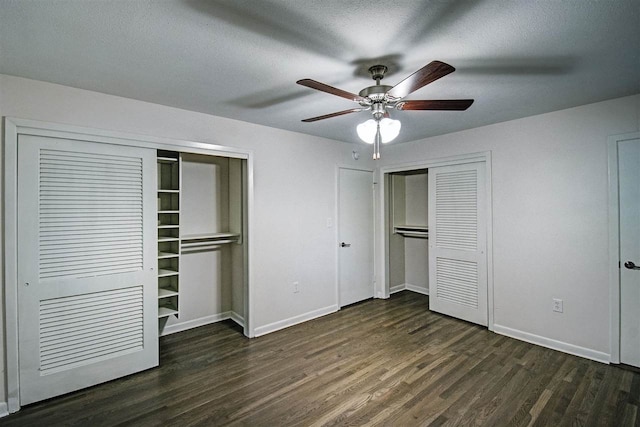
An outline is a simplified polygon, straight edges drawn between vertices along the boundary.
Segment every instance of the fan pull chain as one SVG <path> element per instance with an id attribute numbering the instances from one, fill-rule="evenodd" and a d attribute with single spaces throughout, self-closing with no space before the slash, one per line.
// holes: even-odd
<path id="1" fill-rule="evenodd" d="M 374 139 L 374 143 L 373 160 L 379 160 L 380 158 L 381 133 L 380 130 L 380 124 L 378 121 L 377 125 L 377 129 L 376 134 Z"/>

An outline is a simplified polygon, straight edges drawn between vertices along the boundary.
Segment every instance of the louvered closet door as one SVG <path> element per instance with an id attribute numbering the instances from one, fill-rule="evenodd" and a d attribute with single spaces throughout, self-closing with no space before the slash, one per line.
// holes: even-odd
<path id="1" fill-rule="evenodd" d="M 486 220 L 486 208 L 484 163 L 472 163 L 470 164 L 429 168 L 429 298 L 431 310 L 482 325 L 488 325 L 487 295 Z"/>
<path id="2" fill-rule="evenodd" d="M 155 207 L 155 179 L 156 163 L 154 150 L 44 137 L 20 136 L 18 147 L 18 266 L 20 399 L 22 405 L 45 399 L 143 370 L 158 365 L 156 264 Z"/>

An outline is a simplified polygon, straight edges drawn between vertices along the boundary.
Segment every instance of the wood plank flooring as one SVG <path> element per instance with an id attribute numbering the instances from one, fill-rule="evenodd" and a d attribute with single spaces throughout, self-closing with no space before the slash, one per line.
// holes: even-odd
<path id="1" fill-rule="evenodd" d="M 428 297 L 405 291 L 387 300 L 370 300 L 344 309 L 337 313 L 252 340 L 245 339 L 233 322 L 222 322 L 161 338 L 161 367 L 23 408 L 20 412 L 0 419 L 0 425 L 14 426 L 47 425 L 109 426 L 122 425 L 149 426 L 295 426 L 370 425 L 408 426 L 466 426 L 470 425 L 527 426 L 640 426 L 640 373 L 579 358 L 498 335 L 478 326 L 428 311 Z"/>

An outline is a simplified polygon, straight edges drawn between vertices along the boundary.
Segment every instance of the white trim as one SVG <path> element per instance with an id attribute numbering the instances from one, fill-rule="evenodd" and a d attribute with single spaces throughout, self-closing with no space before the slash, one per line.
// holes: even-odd
<path id="1" fill-rule="evenodd" d="M 187 140 L 182 140 L 108 130 L 99 129 L 19 118 L 5 117 L 5 122 L 11 122 L 19 129 L 19 134 L 39 136 L 48 136 L 76 140 L 86 140 L 87 136 L 91 136 L 91 141 L 130 146 L 177 151 L 199 154 L 212 155 L 245 159 L 250 157 L 252 151 L 238 148 Z"/>
<path id="2" fill-rule="evenodd" d="M 0 402 L 0 418 L 3 417 L 7 416 L 9 415 L 8 406 L 7 402 Z"/>
<path id="3" fill-rule="evenodd" d="M 405 285 L 405 289 L 413 292 L 425 295 L 429 295 L 429 290 L 424 288 L 425 287 L 417 286 L 412 284 L 406 283 Z"/>
<path id="4" fill-rule="evenodd" d="M 634 133 L 610 136 L 607 141 L 608 167 L 608 197 L 609 253 L 609 289 L 610 311 L 610 363 L 620 363 L 620 276 L 619 265 L 620 261 L 619 244 L 619 202 L 618 193 L 619 189 L 618 174 L 618 142 L 640 138 L 640 132 L 634 132 Z"/>
<path id="5" fill-rule="evenodd" d="M 492 157 L 489 151 L 437 158 L 380 167 L 378 173 L 377 182 L 381 183 L 378 189 L 378 198 L 381 202 L 378 207 L 378 227 L 381 243 L 378 247 L 376 253 L 377 276 L 381 279 L 375 292 L 383 298 L 389 298 L 388 273 L 388 242 L 385 225 L 386 220 L 385 203 L 385 188 L 388 183 L 384 180 L 385 174 L 412 170 L 479 162 L 485 162 L 485 182 L 487 210 L 486 215 L 487 299 L 488 321 L 488 330 L 494 330 L 494 310 L 493 237 L 492 194 Z"/>
<path id="6" fill-rule="evenodd" d="M 503 335 L 526 342 L 566 353 L 582 357 L 603 363 L 608 364 L 610 359 L 610 355 L 606 353 L 556 340 L 496 324 L 494 324 L 494 332 L 498 334 Z"/>
<path id="7" fill-rule="evenodd" d="M 242 327 L 244 326 L 244 319 L 236 313 L 231 311 L 203 317 L 185 322 L 183 322 L 165 327 L 161 335 L 159 336 L 164 336 L 180 332 L 194 328 L 230 319 L 232 320 Z"/>
<path id="8" fill-rule="evenodd" d="M 406 289 L 406 285 L 404 284 L 400 284 L 402 285 L 397 285 L 389 288 L 389 294 L 393 294 L 404 290 Z"/>
<path id="9" fill-rule="evenodd" d="M 253 286 L 252 286 L 254 275 L 254 237 L 252 232 L 254 229 L 254 159 L 252 153 L 247 160 L 247 187 L 246 210 L 247 214 L 246 223 L 246 232 L 249 237 L 245 241 L 248 246 L 245 251 L 246 256 L 244 260 L 247 276 L 244 282 L 245 290 L 244 295 L 248 297 L 244 302 L 244 315 L 243 319 L 244 329 L 244 334 L 251 339 L 255 336 L 254 327 L 255 327 L 254 316 L 254 303 L 255 299 Z"/>
<path id="10" fill-rule="evenodd" d="M 226 313 L 229 313 L 229 319 L 230 319 L 240 326 L 244 328 L 245 324 L 244 318 L 234 311 L 233 311 L 232 311 Z"/>
<path id="11" fill-rule="evenodd" d="M 4 184 L 3 205 L 4 251 L 3 249 L 5 298 L 4 302 L 6 349 L 6 370 L 8 410 L 12 413 L 20 410 L 19 389 L 18 321 L 17 286 L 17 199 L 18 194 L 17 185 L 18 135 L 31 135 L 89 141 L 154 149 L 159 149 L 243 159 L 247 160 L 247 235 L 247 270 L 245 312 L 246 318 L 244 332 L 250 338 L 254 336 L 253 325 L 253 290 L 251 285 L 254 273 L 251 260 L 254 254 L 253 219 L 254 186 L 253 181 L 253 152 L 249 150 L 193 141 L 164 138 L 31 120 L 8 117 L 4 117 Z"/>
<path id="12" fill-rule="evenodd" d="M 406 290 L 417 293 L 429 296 L 429 290 L 422 287 L 407 283 L 402 283 L 404 284 L 397 285 L 389 288 L 389 294 L 393 294 L 401 291 Z"/>
<path id="13" fill-rule="evenodd" d="M 340 309 L 337 304 L 329 306 L 303 314 L 255 328 L 255 336 L 257 337 L 283 329 L 317 318 L 336 312 Z"/>
<path id="14" fill-rule="evenodd" d="M 18 324 L 17 267 L 18 263 L 17 254 L 17 148 L 18 131 L 16 124 L 5 117 L 4 122 L 4 185 L 3 210 L 4 222 L 3 226 L 4 232 L 4 245 L 3 249 L 4 263 L 4 284 L 5 342 L 6 370 L 8 410 L 11 414 L 20 410 L 19 397 L 19 364 L 18 341 Z"/>

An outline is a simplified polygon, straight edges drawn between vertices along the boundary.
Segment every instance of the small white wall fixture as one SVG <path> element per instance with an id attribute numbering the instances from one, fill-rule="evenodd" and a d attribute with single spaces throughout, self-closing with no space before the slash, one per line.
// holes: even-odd
<path id="1" fill-rule="evenodd" d="M 244 159 L 247 163 L 247 195 L 246 199 L 248 247 L 246 265 L 247 270 L 245 310 L 245 335 L 251 338 L 255 336 L 253 319 L 254 301 L 252 297 L 253 291 L 251 286 L 253 273 L 250 261 L 253 257 L 253 238 L 252 234 L 254 189 L 253 180 L 253 153 L 249 150 L 206 143 L 133 134 L 23 119 L 4 117 L 4 161 L 3 224 L 5 232 L 4 269 L 5 299 L 4 304 L 7 389 L 7 407 L 9 414 L 20 410 L 19 388 L 18 343 L 18 271 L 17 248 L 18 243 L 17 226 L 18 214 L 17 210 L 18 190 L 18 140 L 20 135 L 46 136 L 108 144 L 177 151 L 189 153 Z"/>
<path id="2" fill-rule="evenodd" d="M 377 182 L 381 184 L 378 189 L 378 222 L 377 232 L 379 244 L 376 249 L 375 264 L 377 268 L 376 276 L 380 278 L 377 282 L 375 294 L 379 298 L 389 298 L 390 293 L 389 284 L 389 262 L 387 229 L 385 225 L 388 221 L 386 209 L 387 205 L 385 198 L 385 187 L 388 182 L 384 179 L 386 174 L 432 168 L 442 166 L 460 165 L 469 163 L 484 162 L 486 167 L 485 180 L 486 201 L 487 205 L 486 226 L 487 239 L 486 243 L 487 267 L 487 297 L 488 319 L 488 329 L 493 331 L 494 321 L 493 279 L 492 198 L 491 183 L 492 178 L 491 169 L 491 151 L 482 152 L 439 158 L 421 160 L 421 161 L 381 167 L 378 171 Z"/>

